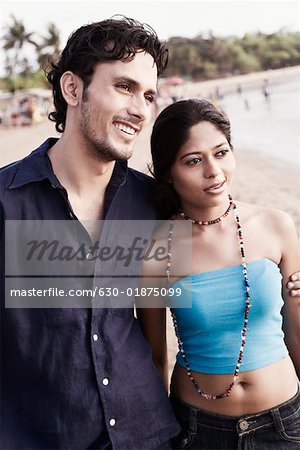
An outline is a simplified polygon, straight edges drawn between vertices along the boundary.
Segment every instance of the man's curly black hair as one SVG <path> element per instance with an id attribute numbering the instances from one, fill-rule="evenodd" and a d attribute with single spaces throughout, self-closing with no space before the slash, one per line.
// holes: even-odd
<path id="1" fill-rule="evenodd" d="M 111 61 L 131 59 L 137 53 L 142 51 L 150 54 L 153 58 L 157 68 L 158 77 L 160 76 L 166 68 L 168 60 L 168 51 L 164 43 L 159 40 L 155 32 L 149 25 L 143 24 L 133 19 L 123 16 L 113 17 L 113 18 L 85 25 L 73 32 L 69 38 L 66 45 L 57 62 L 52 62 L 46 75 L 49 82 L 52 86 L 53 98 L 55 110 L 49 114 L 49 119 L 56 122 L 56 131 L 63 132 L 65 127 L 67 104 L 62 94 L 60 86 L 60 79 L 63 73 L 67 71 L 71 71 L 82 79 L 85 90 L 90 83 L 94 72 L 95 67 L 98 63 Z"/>

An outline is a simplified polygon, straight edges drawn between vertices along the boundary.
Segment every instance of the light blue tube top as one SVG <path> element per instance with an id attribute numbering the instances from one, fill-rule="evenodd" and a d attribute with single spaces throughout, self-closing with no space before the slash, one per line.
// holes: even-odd
<path id="1" fill-rule="evenodd" d="M 243 326 L 245 301 L 244 279 L 241 265 L 239 265 L 187 276 L 176 281 L 171 287 L 181 289 L 183 299 L 190 296 L 191 300 L 191 308 L 172 308 L 176 316 L 179 332 L 190 367 L 194 371 L 212 374 L 225 374 L 234 372 L 241 344 L 241 331 Z M 281 293 L 281 276 L 278 266 L 269 259 L 264 258 L 247 263 L 250 288 L 251 304 L 249 315 L 249 326 L 240 372 L 261 368 L 287 356 L 288 352 L 283 339 L 281 308 L 283 304 Z M 185 367 L 184 360 L 179 352 L 176 359 L 179 365 Z"/>

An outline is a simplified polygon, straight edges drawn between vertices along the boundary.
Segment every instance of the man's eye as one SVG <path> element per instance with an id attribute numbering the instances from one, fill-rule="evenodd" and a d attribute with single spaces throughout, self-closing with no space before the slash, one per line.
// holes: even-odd
<path id="1" fill-rule="evenodd" d="M 150 95 L 145 95 L 145 99 L 150 103 L 153 103 L 155 99 L 155 97 L 153 95 L 149 94 Z"/>
<path id="2" fill-rule="evenodd" d="M 126 91 L 129 91 L 130 89 L 130 88 L 128 84 L 119 84 L 118 87 Z"/>

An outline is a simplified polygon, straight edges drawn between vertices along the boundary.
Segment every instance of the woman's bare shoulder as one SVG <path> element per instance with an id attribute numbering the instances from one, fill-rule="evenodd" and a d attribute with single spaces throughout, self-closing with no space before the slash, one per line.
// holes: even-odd
<path id="1" fill-rule="evenodd" d="M 249 203 L 239 202 L 238 207 L 241 211 L 242 216 L 244 220 L 254 222 L 261 225 L 265 228 L 266 227 L 271 227 L 275 231 L 283 232 L 295 227 L 293 220 L 289 214 L 281 210 L 276 208 L 272 208 Z"/>

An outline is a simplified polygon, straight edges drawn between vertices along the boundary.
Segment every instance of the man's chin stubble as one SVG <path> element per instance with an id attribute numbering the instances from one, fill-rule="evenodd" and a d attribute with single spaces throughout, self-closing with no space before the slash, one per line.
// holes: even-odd
<path id="1" fill-rule="evenodd" d="M 94 141 L 91 146 L 91 149 L 93 154 L 98 160 L 105 161 L 123 160 L 125 161 L 131 158 L 133 151 L 132 149 L 125 149 L 120 151 L 109 145 L 105 142 L 96 142 Z"/>

